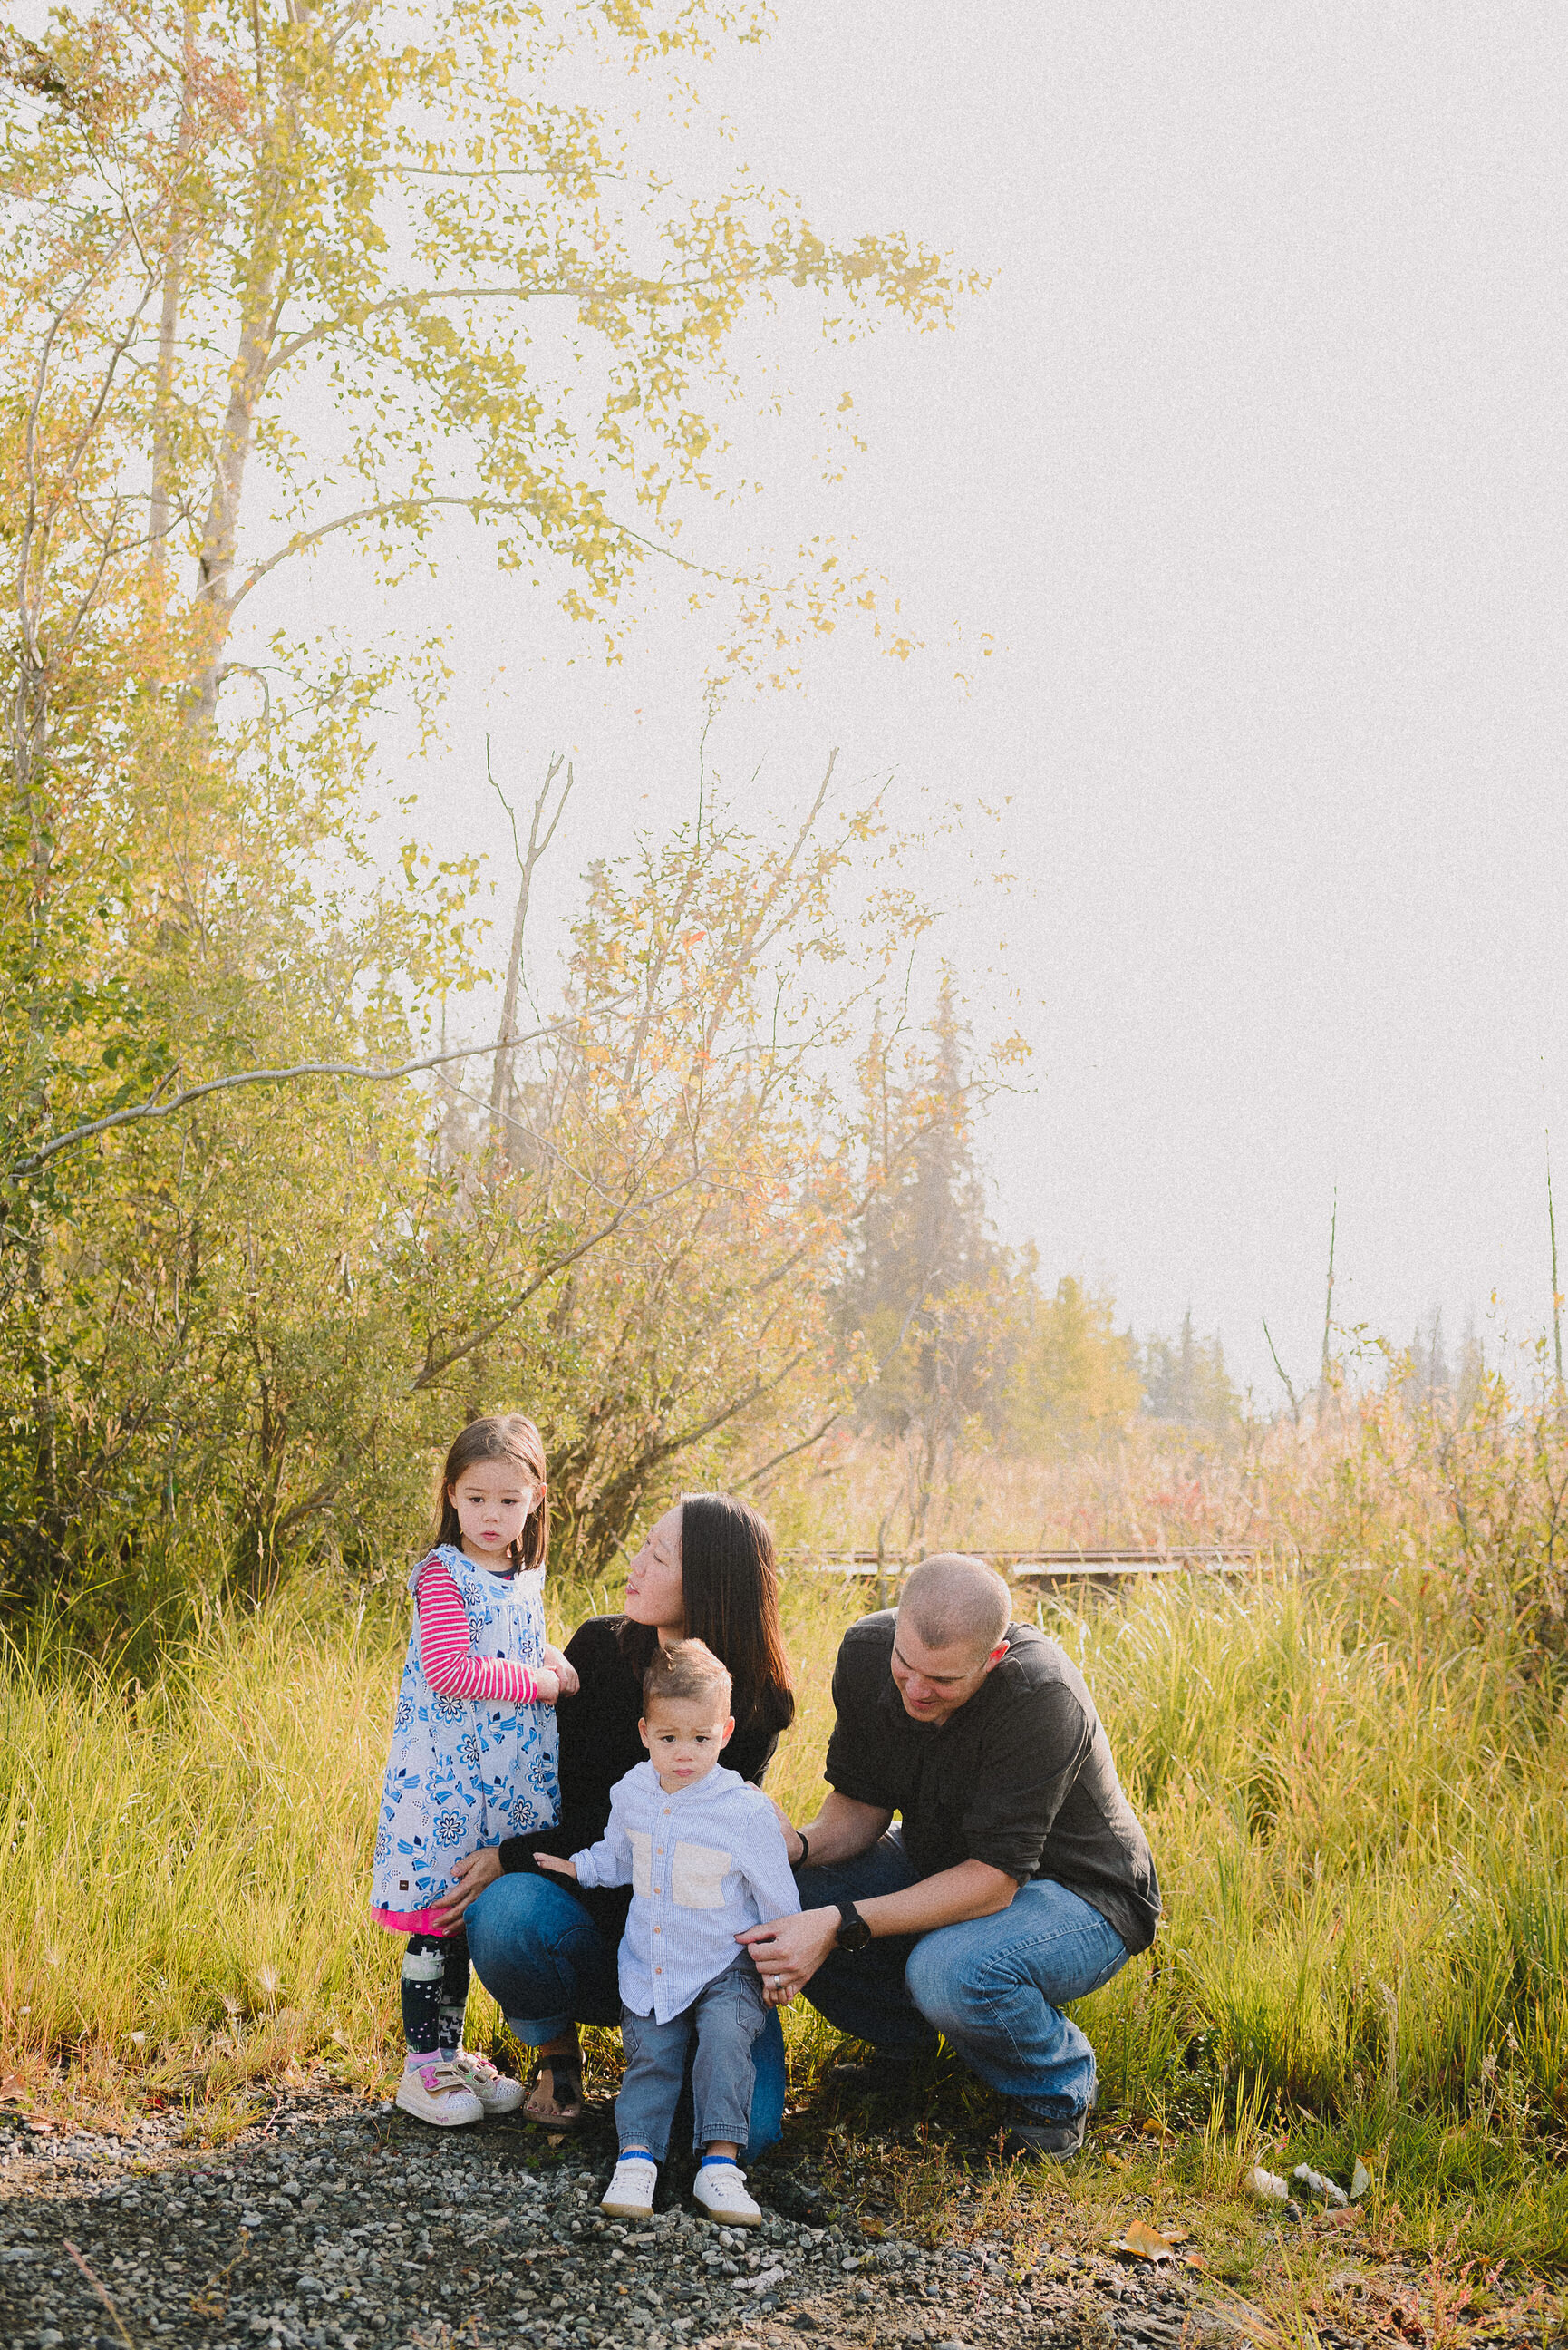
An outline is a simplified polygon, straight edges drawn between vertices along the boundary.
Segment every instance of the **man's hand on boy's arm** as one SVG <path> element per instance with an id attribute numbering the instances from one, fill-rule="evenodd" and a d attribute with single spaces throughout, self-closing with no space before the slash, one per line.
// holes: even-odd
<path id="1" fill-rule="evenodd" d="M 534 1856 L 535 1867 L 571 1877 L 575 1881 L 578 1876 L 575 1860 L 562 1858 L 537 1851 Z"/>
<path id="2" fill-rule="evenodd" d="M 736 1937 L 748 1947 L 760 1976 L 765 2003 L 773 2007 L 785 2006 L 823 1963 L 835 1943 L 839 1921 L 836 1908 L 780 1915 Z M 872 1847 L 890 1823 L 891 1812 L 829 1790 L 816 1816 L 803 1832 L 810 1848 L 809 1866 L 853 1858 Z M 774 1807 L 784 1834 L 786 1852 L 793 1866 L 800 1862 L 805 1850 L 803 1835 L 775 1802 Z M 809 1873 L 799 1881 L 809 1887 Z"/>

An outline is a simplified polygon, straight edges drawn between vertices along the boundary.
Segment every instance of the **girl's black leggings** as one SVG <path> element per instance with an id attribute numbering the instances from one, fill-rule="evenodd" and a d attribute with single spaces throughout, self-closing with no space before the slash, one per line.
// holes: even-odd
<path id="1" fill-rule="evenodd" d="M 410 2054 L 454 2055 L 462 2046 L 464 2016 L 470 1984 L 470 1961 L 466 1935 L 462 1929 L 444 1938 L 423 1934 L 410 1935 L 401 1968 L 401 2010 L 406 2040 Z"/>

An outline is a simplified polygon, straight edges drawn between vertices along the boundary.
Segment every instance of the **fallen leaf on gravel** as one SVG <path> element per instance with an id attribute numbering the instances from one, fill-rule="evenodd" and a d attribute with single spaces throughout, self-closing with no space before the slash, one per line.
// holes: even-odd
<path id="1" fill-rule="evenodd" d="M 1172 2146 L 1178 2142 L 1176 2134 L 1157 2119 L 1151 2117 L 1141 2126 L 1139 2134 L 1142 2137 L 1154 2139 L 1166 2146 Z"/>
<path id="2" fill-rule="evenodd" d="M 1326 2210 L 1323 2215 L 1324 2224 L 1335 2227 L 1345 2227 L 1354 2223 L 1360 2216 L 1353 2205 L 1348 2205 L 1343 2208 Z"/>
<path id="3" fill-rule="evenodd" d="M 8 2073 L 0 2083 L 0 2099 L 13 2101 L 26 2095 L 26 2085 L 21 2076 Z"/>
<path id="4" fill-rule="evenodd" d="M 1143 2260 L 1157 2262 L 1170 2258 L 1177 2248 L 1172 2239 L 1140 2220 L 1134 2220 L 1113 2249 Z"/>

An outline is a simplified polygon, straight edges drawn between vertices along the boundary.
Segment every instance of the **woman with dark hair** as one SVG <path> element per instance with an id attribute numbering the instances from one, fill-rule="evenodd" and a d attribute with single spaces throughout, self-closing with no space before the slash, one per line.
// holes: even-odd
<path id="1" fill-rule="evenodd" d="M 614 1783 L 645 1758 L 639 1732 L 643 1673 L 657 1647 L 685 1638 L 701 1639 L 732 1676 L 735 1729 L 723 1760 L 743 1778 L 758 1783 L 795 1711 L 791 1673 L 780 1627 L 774 1544 L 766 1523 L 750 1504 L 727 1495 L 691 1495 L 662 1515 L 630 1564 L 623 1615 L 589 1617 L 565 1650 L 581 1686 L 557 1703 L 561 1818 L 554 1830 L 506 1839 L 460 1865 L 448 1914 L 465 1922 L 473 1968 L 500 2006 L 517 2039 L 539 2050 L 539 2075 L 524 2110 L 531 2118 L 559 2129 L 582 2117 L 582 2079 L 577 2025 L 618 2023 L 621 2014 L 616 1963 L 630 1889 L 586 1890 L 533 1867 L 537 1850 L 566 1857 L 604 1836 Z M 756 2047 L 751 2155 L 774 2142 L 782 2126 L 784 2084 L 783 2039 L 774 2013 Z"/>

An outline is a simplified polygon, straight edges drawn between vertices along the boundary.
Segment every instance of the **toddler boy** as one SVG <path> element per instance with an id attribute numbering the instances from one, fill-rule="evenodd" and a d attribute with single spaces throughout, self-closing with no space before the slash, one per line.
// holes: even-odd
<path id="1" fill-rule="evenodd" d="M 735 2159 L 749 2133 L 753 2078 L 753 2048 L 767 2015 L 756 1969 L 735 1938 L 747 1928 L 800 1908 L 782 1830 L 770 1801 L 719 1761 L 732 1731 L 731 1676 L 701 1640 L 661 1645 L 645 1674 L 639 1733 L 650 1758 L 617 1782 L 605 1839 L 564 1862 L 540 1853 L 536 1865 L 574 1876 L 585 1888 L 632 1883 L 633 1896 L 618 1957 L 625 2074 L 616 2110 L 619 2160 L 600 2209 L 611 2216 L 639 2220 L 651 2214 L 658 2168 L 665 2160 L 691 2031 L 698 2038 L 692 2074 L 696 2143 L 702 2156 L 692 2192 L 701 2207 L 725 2224 L 755 2227 L 763 2218 Z"/>

